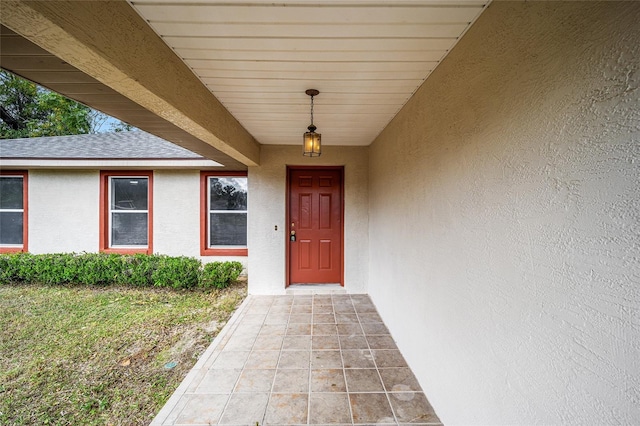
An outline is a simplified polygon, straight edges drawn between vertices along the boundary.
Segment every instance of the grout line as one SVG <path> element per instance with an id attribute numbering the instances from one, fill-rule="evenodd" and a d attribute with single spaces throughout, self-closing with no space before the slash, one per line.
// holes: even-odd
<path id="1" fill-rule="evenodd" d="M 354 425 L 355 419 L 354 421 L 353 411 L 349 394 L 349 389 L 347 380 L 346 375 L 346 371 L 344 359 L 343 352 L 339 331 L 337 327 L 337 317 L 336 320 L 336 331 L 338 340 L 338 344 L 342 363 L 342 369 L 343 377 L 345 385 L 345 391 L 347 399 L 347 403 L 349 408 L 349 413 L 351 420 L 351 424 Z M 353 307 L 353 302 L 350 295 L 349 299 L 351 303 Z M 335 307 L 334 309 L 334 319 L 335 317 Z M 333 305 L 333 301 L 332 299 L 332 307 Z M 355 306 L 354 309 L 355 312 Z"/>
<path id="2" fill-rule="evenodd" d="M 312 379 L 312 368 L 311 368 L 313 349 L 314 323 L 314 299 L 312 296 L 311 305 L 311 314 L 310 325 L 311 329 L 310 334 L 310 339 L 309 358 L 308 381 L 308 390 L 307 413 L 307 425 L 310 425 L 311 419 L 311 395 L 312 391 L 311 387 Z"/>
<path id="3" fill-rule="evenodd" d="M 363 333 L 364 338 L 371 355 L 375 368 L 377 374 L 383 389 L 384 394 L 386 398 L 390 408 L 396 425 L 400 424 L 399 423 L 395 411 L 391 402 L 390 396 L 385 386 L 381 376 L 379 367 L 378 366 L 372 349 L 366 337 L 364 329 L 360 320 L 360 317 L 358 313 L 357 309 L 355 309 L 358 320 Z M 373 304 L 373 303 L 368 295 L 369 302 Z M 376 307 L 376 314 L 380 315 L 379 314 Z"/>
<path id="4" fill-rule="evenodd" d="M 255 338 L 252 345 L 248 352 L 247 358 L 244 362 L 237 379 L 236 380 L 231 391 L 228 396 L 227 400 L 221 412 L 218 424 L 222 419 L 224 415 L 235 392 L 236 387 L 246 369 L 247 362 L 252 353 L 259 335 L 259 331 Z M 233 335 L 244 318 L 245 314 L 239 320 L 235 328 L 231 331 L 231 335 Z M 266 415 L 266 411 L 269 402 L 270 396 L 265 407 L 265 412 L 262 419 L 261 418 L 261 423 L 264 423 L 264 419 Z M 268 309 L 267 313 L 260 326 L 260 330 L 264 324 L 264 323 L 268 314 Z M 273 305 L 275 298 L 273 298 L 269 307 L 269 311 Z M 259 296 L 254 296 L 252 299 L 252 303 L 255 299 L 255 297 L 261 297 Z M 246 307 L 248 311 L 251 306 L 250 304 Z"/>
<path id="5" fill-rule="evenodd" d="M 268 397 L 262 422 L 264 425 L 267 414 L 267 412 L 274 390 L 275 382 L 277 375 L 280 363 L 280 358 L 283 351 L 284 341 L 286 337 L 286 334 L 289 323 L 290 317 L 292 313 L 293 301 L 289 306 L 289 310 L 288 314 L 289 316 L 285 324 L 282 341 L 280 344 L 280 348 L 278 351 L 278 357 L 274 371 L 274 375 Z M 274 306 L 273 301 L 269 309 L 270 309 Z M 263 326 L 265 325 L 263 322 Z"/>

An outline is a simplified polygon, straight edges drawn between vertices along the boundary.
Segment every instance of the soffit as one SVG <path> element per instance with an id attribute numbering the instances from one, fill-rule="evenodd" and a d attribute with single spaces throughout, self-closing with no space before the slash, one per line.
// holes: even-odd
<path id="1" fill-rule="evenodd" d="M 311 87 L 321 91 L 315 99 L 314 121 L 326 145 L 369 145 L 397 113 L 483 11 L 489 1 L 409 1 L 387 2 L 363 1 L 303 1 L 274 3 L 263 0 L 242 1 L 128 0 L 130 4 L 254 138 L 262 144 L 299 144 L 309 122 L 309 97 L 303 92 Z"/>

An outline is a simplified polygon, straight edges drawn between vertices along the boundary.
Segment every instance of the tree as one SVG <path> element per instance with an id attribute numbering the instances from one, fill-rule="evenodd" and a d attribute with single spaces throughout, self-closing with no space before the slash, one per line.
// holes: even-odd
<path id="1" fill-rule="evenodd" d="M 8 72 L 0 71 L 0 138 L 15 138 L 95 133 L 99 131 L 108 118 L 106 115 L 56 93 L 45 89 Z M 117 121 L 110 125 L 112 131 L 125 131 L 134 129 L 130 125 Z"/>

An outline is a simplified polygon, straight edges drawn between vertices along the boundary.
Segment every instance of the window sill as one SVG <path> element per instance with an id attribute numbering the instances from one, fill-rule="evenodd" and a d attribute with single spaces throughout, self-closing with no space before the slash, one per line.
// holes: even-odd
<path id="1" fill-rule="evenodd" d="M 17 253 L 25 252 L 27 251 L 23 248 L 25 247 L 0 247 L 0 254 Z"/>
<path id="2" fill-rule="evenodd" d="M 248 256 L 248 249 L 244 248 L 245 249 L 201 249 L 201 256 Z"/>
<path id="3" fill-rule="evenodd" d="M 130 248 L 124 249 L 111 248 L 107 248 L 105 249 L 101 249 L 100 252 L 110 254 L 122 254 L 126 255 L 139 254 L 148 254 L 148 255 L 152 254 L 151 250 L 148 248 L 134 249 Z"/>

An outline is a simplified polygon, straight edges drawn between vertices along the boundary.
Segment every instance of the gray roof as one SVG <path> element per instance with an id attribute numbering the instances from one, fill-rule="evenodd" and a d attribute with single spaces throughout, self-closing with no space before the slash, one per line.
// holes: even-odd
<path id="1" fill-rule="evenodd" d="M 0 158 L 11 159 L 145 159 L 204 159 L 204 157 L 158 137 L 142 131 L 130 131 L 126 132 L 29 138 L 11 139 L 0 139 Z"/>

